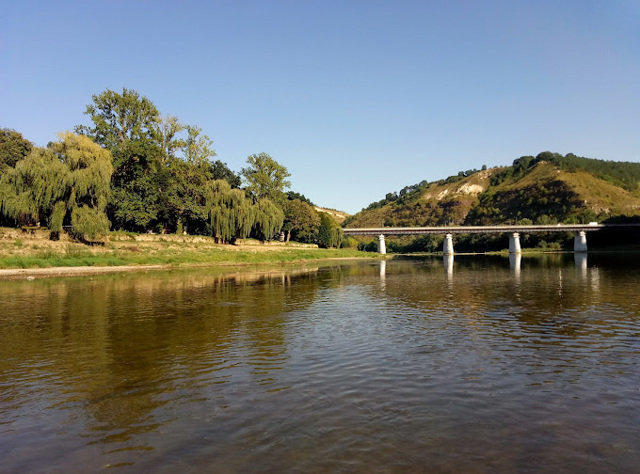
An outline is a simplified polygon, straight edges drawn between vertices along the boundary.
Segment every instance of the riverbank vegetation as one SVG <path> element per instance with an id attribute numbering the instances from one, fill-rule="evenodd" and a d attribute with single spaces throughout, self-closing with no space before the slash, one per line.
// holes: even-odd
<path id="1" fill-rule="evenodd" d="M 233 244 L 248 238 L 266 242 L 302 242 L 325 248 L 378 249 L 375 239 L 344 237 L 342 227 L 406 227 L 421 226 L 627 222 L 640 219 L 640 163 L 613 162 L 548 152 L 517 158 L 511 166 L 467 170 L 434 182 L 422 181 L 391 193 L 339 224 L 344 215 L 328 210 L 324 213 L 302 194 L 292 191 L 289 170 L 264 151 L 247 157 L 246 166 L 236 173 L 216 157 L 212 140 L 196 125 L 185 124 L 173 115 L 162 115 L 150 99 L 123 87 L 122 92 L 108 90 L 94 96 L 86 109 L 87 123 L 76 126 L 73 132 L 62 132 L 58 140 L 43 147 L 35 146 L 18 132 L 7 128 L 0 129 L 0 225 L 20 229 L 47 229 L 52 241 L 68 235 L 76 242 L 108 247 L 114 231 L 140 234 L 204 236 L 219 244 Z M 507 247 L 505 235 L 456 235 L 456 251 L 498 251 Z M 442 235 L 387 239 L 388 252 L 437 251 L 442 245 Z M 548 251 L 571 247 L 572 235 L 558 233 L 522 235 L 522 245 Z"/>
<path id="2" fill-rule="evenodd" d="M 67 267 L 83 267 L 135 265 L 163 265 L 172 267 L 206 265 L 278 264 L 330 259 L 359 258 L 376 258 L 375 254 L 362 252 L 355 249 L 324 249 L 312 244 L 284 243 L 276 242 L 266 243 L 250 239 L 237 241 L 235 245 L 218 244 L 213 237 L 198 236 L 137 234 L 128 232 L 112 232 L 98 245 L 85 245 L 63 234 L 53 242 L 49 237 L 49 231 L 45 229 L 23 231 L 9 228 L 0 228 L 0 269 Z"/>
<path id="3" fill-rule="evenodd" d="M 85 109 L 90 123 L 76 126 L 75 133 L 61 132 L 59 140 L 42 148 L 34 145 L 12 129 L 0 129 L 0 225 L 22 228 L 47 228 L 54 240 L 65 230 L 77 240 L 88 243 L 102 242 L 110 231 L 211 236 L 219 243 L 233 243 L 240 239 L 298 241 L 335 249 L 343 245 L 341 228 L 331 215 L 318 212 L 310 201 L 301 194 L 287 190 L 291 186 L 288 169 L 265 152 L 247 156 L 247 166 L 236 173 L 216 157 L 212 141 L 198 126 L 181 123 L 176 116 L 162 115 L 152 102 L 135 91 L 124 88 L 121 93 L 110 90 L 97 94 Z"/>

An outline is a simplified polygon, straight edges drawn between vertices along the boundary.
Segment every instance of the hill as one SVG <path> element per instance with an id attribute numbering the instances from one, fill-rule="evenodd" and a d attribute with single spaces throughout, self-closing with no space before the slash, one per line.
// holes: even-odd
<path id="1" fill-rule="evenodd" d="M 317 212 L 321 212 L 325 213 L 329 215 L 340 225 L 346 219 L 350 216 L 347 212 L 340 211 L 333 209 L 314 206 L 314 208 Z"/>
<path id="2" fill-rule="evenodd" d="M 399 193 L 390 193 L 382 200 L 371 205 L 345 220 L 344 227 L 421 226 L 442 225 L 489 225 L 520 221 L 538 223 L 605 221 L 609 219 L 640 215 L 640 163 L 616 162 L 584 158 L 569 154 L 564 156 L 556 153 L 544 152 L 536 156 L 525 156 L 515 160 L 512 166 L 462 172 L 457 175 L 435 182 L 424 182 L 403 188 Z"/>

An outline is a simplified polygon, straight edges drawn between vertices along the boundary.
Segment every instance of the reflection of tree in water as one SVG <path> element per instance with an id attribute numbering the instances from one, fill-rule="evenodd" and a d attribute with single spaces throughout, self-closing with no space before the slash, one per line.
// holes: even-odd
<path id="1" fill-rule="evenodd" d="M 305 308 L 313 300 L 320 281 L 303 273 L 267 272 L 261 274 L 239 273 L 232 276 L 209 275 L 207 271 L 181 272 L 174 273 L 99 277 L 88 283 L 84 280 L 52 280 L 44 282 L 9 282 L 0 286 L 0 294 L 5 312 L 0 329 L 0 372 L 8 374 L 24 371 L 27 364 L 37 368 L 45 360 L 47 369 L 63 388 L 55 401 L 60 406 L 82 405 L 92 416 L 85 421 L 91 439 L 97 435 L 102 442 L 118 442 L 128 440 L 132 435 L 155 429 L 167 420 L 157 419 L 153 411 L 170 401 L 196 396 L 235 377 L 241 377 L 249 366 L 258 383 L 269 383 L 269 374 L 286 358 L 286 311 Z M 26 316 L 24 308 L 33 308 Z"/>

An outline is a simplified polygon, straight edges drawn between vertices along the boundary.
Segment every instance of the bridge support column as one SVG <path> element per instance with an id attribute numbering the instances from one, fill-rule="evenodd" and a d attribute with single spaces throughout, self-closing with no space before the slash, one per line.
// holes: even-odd
<path id="1" fill-rule="evenodd" d="M 381 255 L 385 255 L 386 253 L 386 251 L 385 238 L 383 234 L 380 234 L 378 238 L 379 238 L 378 247 L 378 251 Z"/>
<path id="2" fill-rule="evenodd" d="M 446 234 L 444 239 L 443 246 L 443 254 L 446 255 L 453 255 L 454 253 L 452 237 L 452 234 Z"/>
<path id="3" fill-rule="evenodd" d="M 521 254 L 521 248 L 520 244 L 519 233 L 515 232 L 517 233 L 512 233 L 509 237 L 509 254 Z"/>
<path id="4" fill-rule="evenodd" d="M 588 252 L 586 236 L 586 232 L 582 231 L 575 233 L 574 242 L 574 252 Z"/>

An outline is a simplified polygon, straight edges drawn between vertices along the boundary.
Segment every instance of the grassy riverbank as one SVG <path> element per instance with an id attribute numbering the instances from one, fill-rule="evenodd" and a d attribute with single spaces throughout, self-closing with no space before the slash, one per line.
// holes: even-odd
<path id="1" fill-rule="evenodd" d="M 59 267 L 96 267 L 153 265 L 172 266 L 272 264 L 343 258 L 377 258 L 376 254 L 361 252 L 351 249 L 321 249 L 311 246 L 275 243 L 265 244 L 255 241 L 242 242 L 238 245 L 225 245 L 215 244 L 212 238 L 197 236 L 158 235 L 121 233 L 113 233 L 99 245 L 90 246 L 70 240 L 65 235 L 58 241 L 49 241 L 49 233 L 45 230 L 36 230 L 32 232 L 24 232 L 14 229 L 0 228 L 0 269 L 54 268 Z"/>

